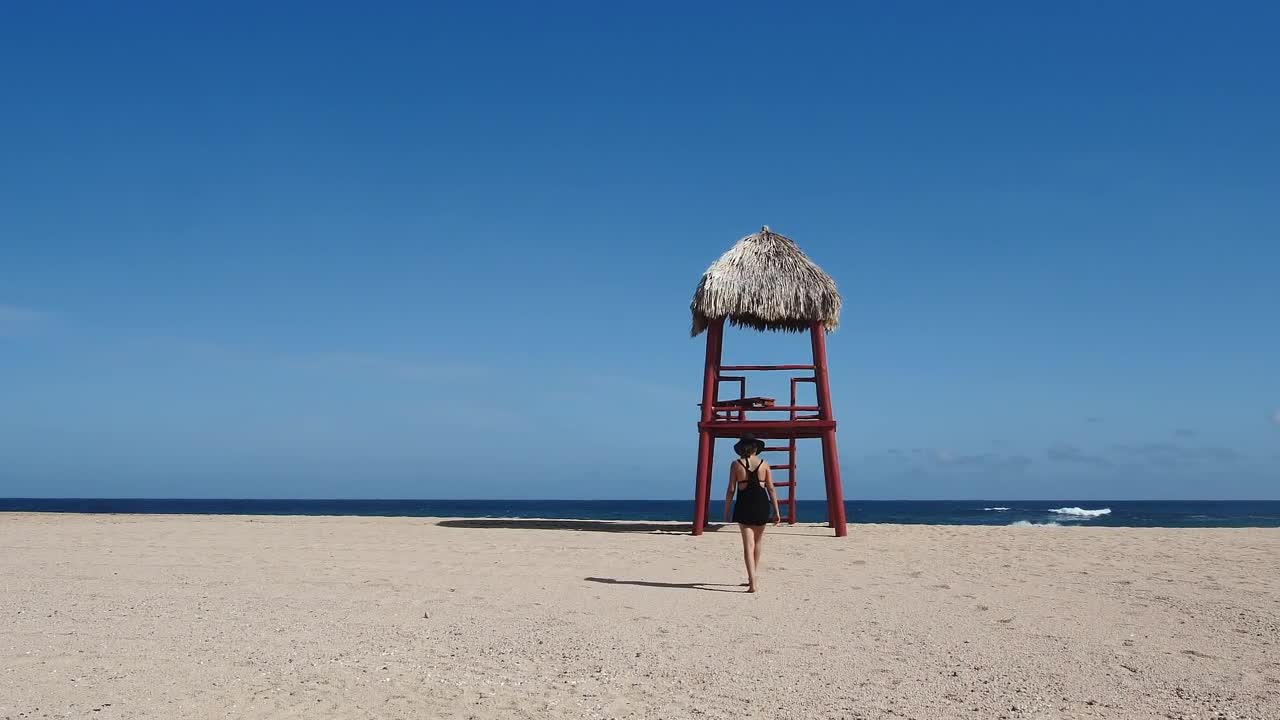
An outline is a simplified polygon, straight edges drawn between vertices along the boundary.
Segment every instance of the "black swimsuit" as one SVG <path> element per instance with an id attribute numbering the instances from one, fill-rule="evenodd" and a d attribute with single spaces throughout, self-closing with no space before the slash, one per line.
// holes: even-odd
<path id="1" fill-rule="evenodd" d="M 733 521 L 740 524 L 754 526 L 761 526 L 769 523 L 771 518 L 771 501 L 762 481 L 758 476 L 760 465 L 752 470 L 747 459 L 743 459 L 743 467 L 747 474 L 747 480 L 738 483 L 738 489 L 733 512 Z"/>

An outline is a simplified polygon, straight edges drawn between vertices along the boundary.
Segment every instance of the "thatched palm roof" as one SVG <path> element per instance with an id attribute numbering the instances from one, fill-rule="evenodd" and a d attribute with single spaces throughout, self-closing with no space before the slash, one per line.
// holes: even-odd
<path id="1" fill-rule="evenodd" d="M 805 255 L 791 239 L 771 231 L 766 225 L 760 232 L 742 238 L 704 273 L 692 300 L 692 335 L 699 335 L 714 318 L 727 318 L 732 325 L 764 330 L 792 332 L 805 331 L 817 320 L 830 331 L 838 326 L 842 301 L 834 281 Z"/>

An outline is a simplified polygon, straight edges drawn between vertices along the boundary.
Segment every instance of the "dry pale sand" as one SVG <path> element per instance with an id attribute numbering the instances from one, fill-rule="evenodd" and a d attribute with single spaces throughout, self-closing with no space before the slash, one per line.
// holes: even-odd
<path id="1" fill-rule="evenodd" d="M 732 718 L 1280 718 L 1280 530 L 1169 530 L 855 525 L 846 541 L 813 527 L 784 528 L 768 535 L 761 595 L 741 593 L 737 535 L 729 528 L 698 538 L 639 525 L 616 532 L 424 519 L 0 515 L 0 718 Z"/>

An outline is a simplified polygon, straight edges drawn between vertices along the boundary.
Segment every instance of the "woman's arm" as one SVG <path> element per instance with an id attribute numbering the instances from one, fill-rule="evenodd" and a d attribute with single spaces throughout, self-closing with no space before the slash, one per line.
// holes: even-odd
<path id="1" fill-rule="evenodd" d="M 726 492 L 724 506 L 724 523 L 731 522 L 732 502 L 737 486 L 737 481 L 735 477 L 737 470 L 737 462 L 730 466 L 729 481 Z"/>
<path id="2" fill-rule="evenodd" d="M 765 486 L 769 494 L 774 510 L 774 520 L 773 525 L 778 526 L 781 516 L 776 490 L 774 486 L 771 467 L 764 463 L 765 469 Z"/>

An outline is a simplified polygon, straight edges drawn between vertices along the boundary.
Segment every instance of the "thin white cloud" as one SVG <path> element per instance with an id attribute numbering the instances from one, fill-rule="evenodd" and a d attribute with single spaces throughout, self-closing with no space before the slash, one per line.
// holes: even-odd
<path id="1" fill-rule="evenodd" d="M 1277 409 L 1273 414 L 1271 419 L 1274 424 L 1280 425 L 1280 409 Z"/>
<path id="2" fill-rule="evenodd" d="M 0 304 L 0 337 L 14 337 L 35 329 L 47 321 L 49 315 L 46 313 L 14 305 Z"/>
<path id="3" fill-rule="evenodd" d="M 1236 449 L 1219 446 L 1190 446 L 1164 442 L 1154 442 L 1134 445 L 1115 445 L 1110 448 L 1111 455 L 1128 460 L 1134 460 L 1168 468 L 1180 468 L 1196 463 L 1232 463 L 1243 459 L 1243 455 Z"/>
<path id="4" fill-rule="evenodd" d="M 949 449 L 940 449 L 934 452 L 933 458 L 935 465 L 942 467 L 953 468 L 959 471 L 972 471 L 1008 474 L 1013 473 L 1020 473 L 1026 470 L 1032 463 L 1032 459 L 1019 455 L 1005 455 L 993 453 L 963 454 L 956 453 Z"/>
<path id="5" fill-rule="evenodd" d="M 249 366 L 284 368 L 301 372 L 381 379 L 413 384 L 450 383 L 484 379 L 494 374 L 493 370 L 485 366 L 464 364 L 414 356 L 371 353 L 360 351 L 302 352 L 283 352 L 227 343 L 167 337 L 152 337 L 134 344 L 157 354 L 176 354 L 203 362 Z"/>
<path id="6" fill-rule="evenodd" d="M 288 356 L 285 361 L 297 368 L 330 372 L 352 372 L 410 383 L 452 383 L 485 378 L 491 374 L 487 367 L 452 363 L 439 363 L 408 357 L 391 356 L 360 352 L 333 352 Z"/>
<path id="7" fill-rule="evenodd" d="M 1051 460 L 1057 462 L 1090 465 L 1097 467 L 1110 467 L 1113 463 L 1108 459 L 1099 455 L 1090 454 L 1078 447 L 1064 442 L 1059 442 L 1051 446 L 1047 451 L 1047 457 Z"/>

